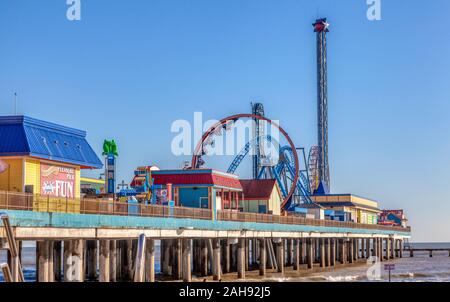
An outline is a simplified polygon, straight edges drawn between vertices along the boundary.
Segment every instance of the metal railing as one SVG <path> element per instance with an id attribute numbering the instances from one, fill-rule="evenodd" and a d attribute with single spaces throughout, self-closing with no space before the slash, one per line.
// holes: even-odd
<path id="1" fill-rule="evenodd" d="M 365 224 L 361 223 L 337 221 L 306 218 L 293 215 L 284 216 L 265 214 L 230 211 L 219 210 L 217 213 L 217 220 L 230 221 L 250 222 L 267 223 L 287 224 L 294 225 L 300 225 L 317 226 L 330 227 L 347 228 L 362 229 L 385 230 L 397 231 L 410 232 L 410 227 L 386 226 L 374 224 Z"/>
<path id="2" fill-rule="evenodd" d="M 46 196 L 23 193 L 0 191 L 0 209 L 46 212 L 65 213 L 91 214 L 108 215 L 172 218 L 183 218 L 213 220 L 212 210 L 208 209 L 181 207 L 172 207 L 157 205 L 148 205 L 136 203 L 130 203 L 101 199 L 92 199 L 82 198 L 78 199 L 56 198 Z M 227 221 L 254 222 L 263 223 L 317 226 L 362 229 L 384 230 L 410 232 L 410 227 L 401 227 L 376 225 L 328 220 L 313 219 L 300 217 L 293 215 L 284 216 L 267 214 L 240 212 L 229 210 L 217 210 L 216 220 Z"/>
<path id="3" fill-rule="evenodd" d="M 77 199 L 57 198 L 46 196 L 21 193 L 0 191 L 0 209 L 60 213 L 92 214 L 107 215 L 132 216 L 171 218 L 212 219 L 212 211 L 208 209 L 177 207 L 172 207 L 157 205 L 148 205 L 136 203 L 130 203 L 101 199 L 91 199 L 83 198 Z"/>

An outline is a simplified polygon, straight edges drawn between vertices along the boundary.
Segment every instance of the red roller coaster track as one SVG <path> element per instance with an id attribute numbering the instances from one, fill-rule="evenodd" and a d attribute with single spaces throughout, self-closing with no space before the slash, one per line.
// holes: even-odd
<path id="1" fill-rule="evenodd" d="M 288 142 L 293 151 L 295 166 L 295 176 L 292 183 L 295 184 L 298 182 L 299 176 L 299 162 L 295 146 L 286 131 L 281 127 L 275 123 L 271 120 L 261 116 L 252 114 L 238 114 L 231 116 L 227 117 L 221 120 L 208 129 L 203 135 L 201 139 L 198 143 L 195 150 L 192 158 L 191 167 L 194 168 L 198 168 L 198 160 L 202 155 L 203 145 L 205 141 L 209 136 L 215 132 L 217 128 L 227 124 L 230 121 L 235 121 L 241 118 L 249 118 L 261 120 L 265 121 L 274 126 L 281 132 Z M 284 199 L 281 205 L 281 209 L 283 212 L 285 206 L 293 194 L 295 190 L 295 185 L 293 185 L 287 195 Z"/>

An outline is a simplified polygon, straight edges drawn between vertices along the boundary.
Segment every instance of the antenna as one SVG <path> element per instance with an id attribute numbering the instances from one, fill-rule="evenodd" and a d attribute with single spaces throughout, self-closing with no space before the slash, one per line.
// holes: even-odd
<path id="1" fill-rule="evenodd" d="M 14 115 L 17 115 L 17 92 L 14 92 Z"/>

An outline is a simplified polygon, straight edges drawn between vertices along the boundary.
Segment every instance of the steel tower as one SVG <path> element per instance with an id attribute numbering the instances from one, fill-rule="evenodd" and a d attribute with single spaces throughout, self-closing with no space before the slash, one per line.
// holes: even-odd
<path id="1" fill-rule="evenodd" d="M 253 179 L 256 179 L 261 169 L 261 150 L 262 152 L 260 137 L 264 136 L 264 128 L 260 121 L 254 118 L 254 124 L 255 128 L 253 130 L 253 137 L 256 138 L 255 143 L 256 145 L 254 149 L 255 153 L 253 157 L 252 171 Z M 252 114 L 257 115 L 264 117 L 264 107 L 262 103 L 252 103 Z"/>
<path id="2" fill-rule="evenodd" d="M 319 189 L 325 193 L 329 193 L 330 184 L 330 180 L 328 158 L 328 107 L 327 84 L 327 35 L 329 25 L 325 17 L 321 19 L 317 19 L 313 26 L 316 33 L 317 57 L 317 102 L 318 108 L 317 112 L 318 116 L 318 145 L 319 149 L 318 168 Z"/>

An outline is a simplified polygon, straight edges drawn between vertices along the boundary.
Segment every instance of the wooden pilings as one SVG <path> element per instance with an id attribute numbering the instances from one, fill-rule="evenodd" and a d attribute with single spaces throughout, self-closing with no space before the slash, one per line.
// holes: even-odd
<path id="1" fill-rule="evenodd" d="M 110 280 L 110 241 L 108 240 L 100 240 L 99 245 L 99 281 L 102 282 L 109 282 Z"/>
<path id="2" fill-rule="evenodd" d="M 182 264 L 183 270 L 182 268 L 183 274 L 183 281 L 186 282 L 191 282 L 192 278 L 191 271 L 191 259 L 192 255 L 191 246 L 191 240 L 189 239 L 183 239 L 182 246 L 182 258 L 183 256 Z"/>
<path id="3" fill-rule="evenodd" d="M 283 239 L 279 239 L 279 240 L 276 244 L 276 254 L 277 268 L 277 272 L 279 273 L 283 273 L 284 271 L 284 241 Z"/>
<path id="4" fill-rule="evenodd" d="M 154 282 L 155 280 L 155 248 L 154 239 L 145 239 L 147 240 L 146 244 L 145 261 L 145 277 L 147 282 Z"/>
<path id="5" fill-rule="evenodd" d="M 326 266 L 325 255 L 325 238 L 320 238 L 319 244 L 320 256 L 320 267 L 322 267 L 322 268 Z"/>
<path id="6" fill-rule="evenodd" d="M 51 269 L 53 266 L 53 257 L 50 256 L 53 254 L 53 247 L 50 246 L 50 241 L 46 240 L 47 241 L 37 241 L 37 248 L 39 268 L 37 272 L 38 282 L 49 282 L 53 281 L 54 277 L 54 273 Z"/>
<path id="7" fill-rule="evenodd" d="M 97 277 L 97 251 L 98 253 L 97 246 L 97 241 L 95 240 L 88 240 L 84 243 L 86 243 L 86 258 L 87 278 L 89 280 L 95 280 Z"/>
<path id="8" fill-rule="evenodd" d="M 212 241 L 213 259 L 212 266 L 213 280 L 217 281 L 221 279 L 221 255 L 220 251 L 221 247 L 220 243 L 220 239 L 213 239 Z"/>
<path id="9" fill-rule="evenodd" d="M 287 267 L 292 266 L 293 271 L 318 268 L 324 269 L 334 267 L 337 261 L 342 264 L 354 263 L 373 255 L 385 259 L 393 259 L 402 255 L 402 241 L 396 237 L 384 236 L 373 238 L 339 237 L 269 238 L 212 238 L 179 238 L 161 239 L 161 270 L 168 273 L 163 277 L 190 282 L 194 276 L 201 276 L 211 280 L 219 281 L 227 268 L 240 279 L 244 279 L 253 270 L 258 270 L 259 275 L 263 277 L 271 273 L 284 273 Z M 71 239 L 63 242 L 46 240 L 37 242 L 37 280 L 41 282 L 57 281 L 59 276 L 63 276 L 64 281 L 68 282 L 90 280 L 97 280 L 101 282 L 129 281 L 142 282 L 155 282 L 155 249 L 158 245 L 153 238 L 146 238 L 144 248 L 140 247 L 136 238 L 127 240 L 109 239 L 91 240 Z M 94 249 L 97 253 L 97 272 L 93 276 L 92 269 Z M 133 272 L 130 281 L 128 269 L 132 268 Z M 130 252 L 134 253 L 130 260 Z M 230 269 L 234 261 L 234 269 Z"/>
<path id="10" fill-rule="evenodd" d="M 259 242 L 259 253 L 260 257 L 259 262 L 259 275 L 261 276 L 265 276 L 266 274 L 266 265 L 267 261 L 266 256 L 266 239 L 260 239 Z"/>
<path id="11" fill-rule="evenodd" d="M 300 240 L 298 239 L 293 239 L 293 269 L 295 270 L 299 270 L 300 260 Z"/>
<path id="12" fill-rule="evenodd" d="M 307 267 L 308 269 L 312 269 L 313 268 L 314 256 L 314 250 L 313 243 L 311 238 L 308 238 L 306 244 L 306 249 Z"/>
<path id="13" fill-rule="evenodd" d="M 237 264 L 238 278 L 241 279 L 245 278 L 245 239 L 239 239 L 238 243 L 237 254 Z"/>

